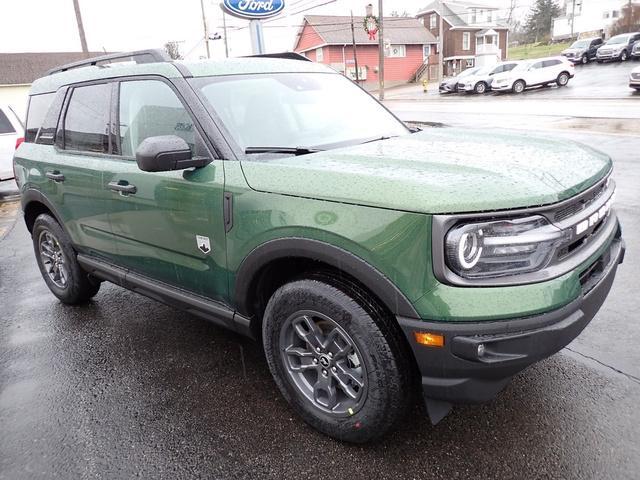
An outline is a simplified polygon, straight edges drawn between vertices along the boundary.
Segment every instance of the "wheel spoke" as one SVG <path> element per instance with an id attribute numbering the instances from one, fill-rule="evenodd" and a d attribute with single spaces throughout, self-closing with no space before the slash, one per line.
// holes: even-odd
<path id="1" fill-rule="evenodd" d="M 342 391 L 348 396 L 353 399 L 357 398 L 359 389 L 365 384 L 361 380 L 356 378 L 353 374 L 342 371 L 340 366 L 338 366 L 337 371 L 332 373 Z M 353 382 L 358 387 L 357 391 L 354 387 L 350 382 Z"/>
<path id="2" fill-rule="evenodd" d="M 296 334 L 313 349 L 324 348 L 324 336 L 316 323 L 309 316 L 305 315 L 293 321 L 293 324 Z"/>
<path id="3" fill-rule="evenodd" d="M 351 343 L 339 329 L 335 328 L 327 335 L 327 348 L 334 353 L 334 361 L 337 361 L 345 357 L 353 351 L 353 347 Z"/>
<path id="4" fill-rule="evenodd" d="M 324 376 L 319 370 L 318 374 L 318 378 L 313 388 L 314 398 L 315 401 L 326 408 L 333 409 L 337 403 L 337 393 L 330 376 Z"/>
<path id="5" fill-rule="evenodd" d="M 67 281 L 67 276 L 65 268 L 63 264 L 60 264 L 58 267 L 59 276 L 60 282 L 64 285 L 66 285 Z"/>

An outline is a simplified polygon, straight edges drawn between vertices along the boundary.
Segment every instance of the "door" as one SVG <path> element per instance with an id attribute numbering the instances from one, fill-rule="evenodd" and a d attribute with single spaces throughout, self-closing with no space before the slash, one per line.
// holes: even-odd
<path id="1" fill-rule="evenodd" d="M 115 245 L 112 239 L 106 208 L 107 194 L 104 190 L 102 170 L 112 151 L 110 128 L 111 85 L 107 83 L 100 83 L 87 85 L 77 86 L 69 90 L 64 103 L 63 113 L 55 137 L 55 146 L 47 147 L 53 150 L 46 158 L 53 160 L 44 167 L 44 174 L 50 187 L 48 191 L 72 238 L 77 247 L 86 252 L 112 259 L 115 253 Z M 50 139 L 53 143 L 53 127 L 50 133 Z"/>
<path id="2" fill-rule="evenodd" d="M 109 193 L 109 219 L 117 245 L 117 263 L 135 272 L 216 300 L 224 300 L 227 294 L 226 249 L 223 210 L 224 174 L 222 161 L 217 160 L 200 169 L 163 172 L 145 172 L 139 169 L 135 160 L 135 150 L 145 138 L 163 135 L 176 135 L 184 139 L 189 145 L 194 156 L 212 156 L 204 144 L 196 122 L 172 86 L 159 79 L 121 81 L 114 93 L 118 105 L 114 110 L 116 129 L 116 144 L 121 156 L 111 159 L 105 167 L 105 186 Z"/>
<path id="3" fill-rule="evenodd" d="M 544 62 L 540 61 L 533 64 L 530 68 L 528 72 L 527 79 L 527 85 L 537 85 L 545 82 L 545 75 Z"/>

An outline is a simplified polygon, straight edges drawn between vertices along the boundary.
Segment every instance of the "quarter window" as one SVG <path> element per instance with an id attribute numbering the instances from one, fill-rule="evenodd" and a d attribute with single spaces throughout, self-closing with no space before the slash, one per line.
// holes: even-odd
<path id="1" fill-rule="evenodd" d="M 119 132 L 122 155 L 132 157 L 140 143 L 148 137 L 168 135 L 175 135 L 183 138 L 194 153 L 195 137 L 195 128 L 191 117 L 173 90 L 165 83 L 155 80 L 142 80 L 138 81 L 128 81 L 120 83 L 119 120 Z"/>
<path id="2" fill-rule="evenodd" d="M 27 116 L 25 136 L 25 142 L 34 142 L 39 129 L 41 127 L 45 117 L 54 98 L 55 93 L 36 95 L 30 97 Z"/>
<path id="3" fill-rule="evenodd" d="M 64 149 L 101 153 L 109 153 L 109 120 L 111 84 L 98 84 L 74 88 L 68 106 L 64 123 Z"/>
<path id="4" fill-rule="evenodd" d="M 0 112 L 0 134 L 4 134 L 15 133 L 15 129 L 13 127 L 11 123 L 5 114 L 1 109 Z"/>

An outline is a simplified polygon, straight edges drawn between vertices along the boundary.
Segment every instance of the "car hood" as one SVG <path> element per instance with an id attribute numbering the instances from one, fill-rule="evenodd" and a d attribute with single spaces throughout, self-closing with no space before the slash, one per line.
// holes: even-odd
<path id="1" fill-rule="evenodd" d="M 573 196 L 591 186 L 611 170 L 611 161 L 608 156 L 583 145 L 567 141 L 554 141 L 541 137 L 495 133 L 487 131 L 470 132 L 462 129 L 444 128 L 430 130 L 391 139 L 301 156 L 278 158 L 265 156 L 243 161 L 242 166 L 248 185 L 255 190 L 279 194 L 423 213 L 456 213 L 528 207 L 554 203 Z"/>
<path id="2" fill-rule="evenodd" d="M 562 51 L 562 54 L 577 54 L 584 53 L 586 50 L 586 48 L 569 48 Z"/>

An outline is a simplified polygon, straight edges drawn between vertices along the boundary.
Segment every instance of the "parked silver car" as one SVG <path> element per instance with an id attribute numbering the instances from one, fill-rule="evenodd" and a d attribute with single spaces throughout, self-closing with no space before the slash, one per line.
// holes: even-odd
<path id="1" fill-rule="evenodd" d="M 439 93 L 458 93 L 458 85 L 461 80 L 462 79 L 477 72 L 481 67 L 473 67 L 465 70 L 456 76 L 451 77 L 443 80 L 439 87 Z"/>
<path id="2" fill-rule="evenodd" d="M 12 164 L 13 160 L 13 155 L 18 142 L 22 140 L 23 134 L 23 126 L 20 120 L 13 110 L 8 105 L 0 105 L 0 181 L 6 180 L 14 178 L 13 168 Z"/>
<path id="3" fill-rule="evenodd" d="M 484 94 L 486 92 L 491 90 L 491 86 L 495 75 L 509 72 L 515 68 L 520 62 L 514 61 L 509 61 L 505 62 L 502 62 L 495 65 L 483 67 L 476 71 L 476 72 L 461 79 L 458 84 L 458 91 L 464 91 L 470 93 Z"/>
<path id="4" fill-rule="evenodd" d="M 617 35 L 611 38 L 602 46 L 598 49 L 596 57 L 599 64 L 600 63 L 610 60 L 626 61 L 629 57 L 633 49 L 636 42 L 640 41 L 640 32 L 632 32 L 629 33 Z"/>
<path id="5" fill-rule="evenodd" d="M 630 88 L 633 88 L 640 92 L 640 67 L 635 67 L 630 74 L 629 84 Z"/>

